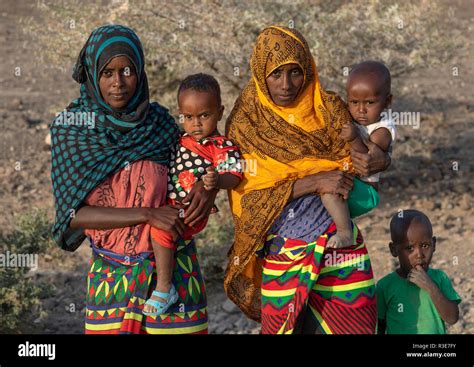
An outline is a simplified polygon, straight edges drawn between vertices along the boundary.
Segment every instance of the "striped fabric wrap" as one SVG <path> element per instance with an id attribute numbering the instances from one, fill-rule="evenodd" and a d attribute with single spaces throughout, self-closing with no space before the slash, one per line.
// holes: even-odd
<path id="1" fill-rule="evenodd" d="M 269 234 L 265 246 L 268 250 L 263 262 L 262 295 L 262 334 L 290 334 L 294 332 L 296 321 L 302 312 L 307 312 L 317 326 L 317 332 L 328 334 L 374 334 L 377 320 L 375 292 L 375 285 L 370 260 L 362 237 L 357 226 L 353 225 L 354 246 L 340 249 L 326 249 L 327 240 L 337 231 L 333 222 L 324 233 L 313 242 L 309 243 L 302 240 L 289 239 L 278 235 Z"/>

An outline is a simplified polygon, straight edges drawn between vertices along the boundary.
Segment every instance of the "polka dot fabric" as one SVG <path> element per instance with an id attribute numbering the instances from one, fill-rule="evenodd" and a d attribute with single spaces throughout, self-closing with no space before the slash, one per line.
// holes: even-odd
<path id="1" fill-rule="evenodd" d="M 213 167 L 220 174 L 231 173 L 242 179 L 242 172 L 241 155 L 237 147 L 232 141 L 221 136 L 215 136 L 204 138 L 198 141 L 190 136 L 186 134 L 181 137 L 174 154 L 172 152 L 168 180 L 168 198 L 180 202 L 188 195 L 195 183 L 199 181 L 206 172 L 207 167 Z"/>
<path id="2" fill-rule="evenodd" d="M 72 102 L 53 122 L 50 129 L 52 142 L 52 162 L 51 173 L 56 213 L 52 236 L 61 248 L 73 251 L 81 244 L 85 237 L 81 229 L 69 229 L 69 223 L 89 193 L 108 176 L 128 167 L 132 163 L 139 160 L 148 160 L 167 165 L 179 135 L 178 128 L 173 118 L 165 108 L 156 103 L 149 103 L 148 92 L 142 47 L 138 37 L 131 29 L 118 25 L 107 25 L 94 30 L 81 51 L 72 77 L 81 84 L 80 97 Z M 123 111 L 114 111 L 102 99 L 97 83 L 100 68 L 113 57 L 118 55 L 125 55 L 131 59 L 136 66 L 138 79 L 136 93 Z"/>
<path id="3" fill-rule="evenodd" d="M 167 165 L 179 135 L 177 126 L 172 116 L 168 114 L 167 110 L 156 104 L 151 104 L 148 120 L 126 133 L 121 132 L 99 126 L 93 129 L 81 128 L 77 126 L 51 126 L 52 146 L 52 166 L 51 175 L 55 200 L 56 217 L 53 229 L 53 237 L 61 248 L 72 250 L 81 243 L 84 237 L 73 233 L 66 233 L 72 217 L 88 194 L 93 189 L 109 175 L 126 168 L 133 162 L 144 159 Z"/>
<path id="4" fill-rule="evenodd" d="M 138 37 L 132 29 L 121 25 L 105 25 L 97 28 L 92 32 L 80 53 L 73 72 L 73 79 L 81 84 L 80 94 L 81 98 L 72 102 L 67 110 L 77 112 L 94 112 L 96 121 L 103 126 L 110 126 L 119 131 L 127 131 L 147 118 L 149 106 L 149 90 L 144 66 L 145 62 L 142 46 Z M 137 86 L 135 94 L 123 110 L 113 110 L 102 98 L 99 86 L 100 73 L 113 57 L 118 55 L 127 56 L 135 67 L 137 75 Z"/>

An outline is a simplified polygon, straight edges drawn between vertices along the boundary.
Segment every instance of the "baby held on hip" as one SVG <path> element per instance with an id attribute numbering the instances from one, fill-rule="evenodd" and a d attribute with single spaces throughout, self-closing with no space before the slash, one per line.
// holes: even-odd
<path id="1" fill-rule="evenodd" d="M 349 121 L 343 125 L 340 136 L 354 151 L 365 154 L 369 152 L 369 144 L 375 144 L 384 152 L 390 154 L 391 148 L 396 135 L 395 124 L 390 118 L 386 118 L 384 110 L 390 106 L 392 98 L 391 91 L 391 79 L 389 70 L 381 62 L 367 61 L 356 65 L 352 70 L 349 76 L 346 87 L 347 92 L 348 108 L 353 121 Z M 336 194 L 322 194 L 321 198 L 324 205 L 335 222 L 337 229 L 337 233 L 329 239 L 327 247 L 338 248 L 351 246 L 353 243 L 352 228 L 348 206 L 346 201 Z M 360 179 L 377 189 L 380 172 Z"/>

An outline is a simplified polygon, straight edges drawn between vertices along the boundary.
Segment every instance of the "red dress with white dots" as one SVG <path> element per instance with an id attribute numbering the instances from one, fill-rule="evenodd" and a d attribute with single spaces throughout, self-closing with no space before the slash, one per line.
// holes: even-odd
<path id="1" fill-rule="evenodd" d="M 242 179 L 242 168 L 241 155 L 237 146 L 230 140 L 223 136 L 215 135 L 196 140 L 188 134 L 184 134 L 179 141 L 175 153 L 171 155 L 170 167 L 168 175 L 168 204 L 174 204 L 181 201 L 189 194 L 195 183 L 199 181 L 202 176 L 206 174 L 206 170 L 209 166 L 213 168 L 220 174 L 229 173 L 233 174 Z M 151 233 L 152 238 L 162 246 L 173 249 L 175 249 L 175 244 L 170 233 L 160 229 L 152 228 Z M 205 228 L 208 218 L 206 218 L 194 227 L 187 227 L 183 237 L 185 239 L 190 239 L 196 234 Z"/>

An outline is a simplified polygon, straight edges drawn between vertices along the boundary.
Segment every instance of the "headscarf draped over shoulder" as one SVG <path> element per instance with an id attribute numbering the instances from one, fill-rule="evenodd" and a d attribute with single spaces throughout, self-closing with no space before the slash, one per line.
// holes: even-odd
<path id="1" fill-rule="evenodd" d="M 127 27 L 119 25 L 107 25 L 97 28 L 92 32 L 80 53 L 73 72 L 73 78 L 81 85 L 79 98 L 73 101 L 69 105 L 51 124 L 52 158 L 52 178 L 56 215 L 53 230 L 53 237 L 61 248 L 73 251 L 81 244 L 85 237 L 81 229 L 70 229 L 70 222 L 88 194 L 109 175 L 125 168 L 134 161 L 145 159 L 166 165 L 169 161 L 170 154 L 178 137 L 178 128 L 173 118 L 165 108 L 156 103 L 149 103 L 149 92 L 144 65 L 145 61 L 141 43 L 134 31 Z M 116 110 L 107 105 L 101 95 L 99 85 L 100 73 L 112 58 L 118 56 L 127 56 L 134 65 L 137 75 L 137 85 L 135 94 L 124 109 Z"/>
<path id="2" fill-rule="evenodd" d="M 224 287 L 230 299 L 235 303 L 252 319 L 260 321 L 260 301 L 261 265 L 255 253 L 263 246 L 267 232 L 283 210 L 291 196 L 294 184 L 297 179 L 323 171 L 338 169 L 352 170 L 348 147 L 339 137 L 343 123 L 350 120 L 350 116 L 342 100 L 336 95 L 321 88 L 315 64 L 306 40 L 297 30 L 272 26 L 262 31 L 258 37 L 251 59 L 252 78 L 236 102 L 226 124 L 226 135 L 239 145 L 246 163 L 242 182 L 237 188 L 228 191 L 235 228 L 234 242 L 229 252 L 229 262 L 225 276 Z M 278 67 L 291 63 L 298 64 L 303 71 L 304 81 L 293 107 L 280 107 L 273 103 L 265 79 Z"/>

